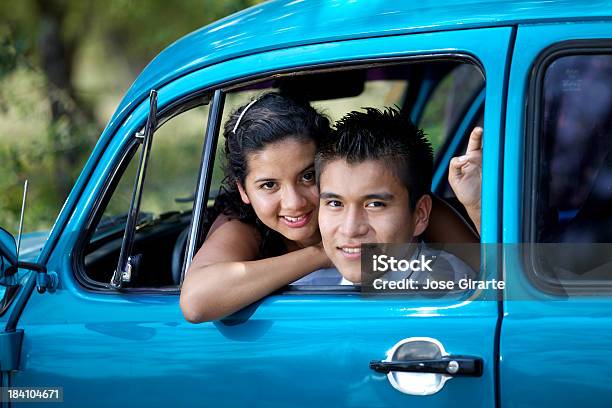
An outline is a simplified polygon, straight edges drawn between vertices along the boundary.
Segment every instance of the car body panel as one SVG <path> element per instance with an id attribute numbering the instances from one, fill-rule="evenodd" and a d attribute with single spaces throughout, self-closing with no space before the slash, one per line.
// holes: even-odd
<path id="1" fill-rule="evenodd" d="M 491 406 L 493 402 L 493 377 L 494 353 L 483 354 L 483 349 L 493 349 L 495 317 L 489 309 L 495 302 L 468 302 L 447 308 L 435 303 L 428 306 L 421 301 L 412 311 L 408 301 L 401 304 L 377 299 L 366 303 L 357 296 L 294 296 L 290 299 L 277 296 L 267 298 L 248 319 L 192 325 L 184 321 L 178 308 L 176 296 L 132 296 L 120 302 L 115 299 L 97 299 L 89 296 L 68 298 L 63 294 L 53 298 L 34 295 L 20 325 L 26 331 L 20 371 L 12 377 L 12 386 L 55 383 L 63 386 L 66 406 L 80 406 L 84 400 L 92 401 L 90 406 L 107 406 L 118 401 L 130 401 L 131 406 L 165 405 L 190 406 L 196 401 L 206 406 L 223 401 L 223 406 L 241 406 L 248 402 L 256 406 L 283 406 L 289 401 L 296 406 L 310 406 L 327 401 L 335 406 L 400 406 L 413 402 L 423 406 L 439 406 L 451 404 L 459 396 L 476 406 Z M 384 375 L 374 373 L 368 367 L 369 360 L 385 358 L 385 352 L 397 341 L 411 336 L 429 336 L 439 339 L 449 352 L 481 356 L 487 369 L 483 378 L 460 378 L 451 380 L 438 394 L 426 398 L 401 394 L 392 388 Z M 47 314 L 44 323 L 39 318 L 41 313 Z M 74 313 L 67 314 L 67 304 Z M 109 392 L 118 386 L 116 393 Z"/>
<path id="2" fill-rule="evenodd" d="M 522 217 L 524 186 L 525 140 L 525 103 L 530 76 L 534 71 L 533 63 L 541 52 L 554 44 L 570 40 L 612 39 L 612 24 L 608 22 L 575 23 L 569 31 L 564 24 L 526 25 L 518 28 L 509 88 L 513 90 L 509 99 L 506 126 L 503 207 L 504 226 L 503 237 L 506 249 L 504 276 L 509 289 L 505 294 L 504 311 L 500 344 L 500 381 L 501 399 L 508 407 L 535 406 L 571 407 L 579 405 L 610 406 L 610 368 L 612 361 L 609 351 L 612 343 L 612 320 L 609 315 L 612 304 L 612 298 L 605 296 L 558 296 L 545 293 L 537 288 L 526 278 L 525 267 L 516 244 L 522 241 L 522 229 L 525 222 Z"/>
<path id="3" fill-rule="evenodd" d="M 467 299 L 466 294 L 437 301 L 418 299 L 365 299 L 357 293 L 305 295 L 287 293 L 270 296 L 224 321 L 191 325 L 185 321 L 178 306 L 178 291 L 162 294 L 86 290 L 76 281 L 74 251 L 105 183 L 134 132 L 143 125 L 147 104 L 142 103 L 119 129 L 105 149 L 48 259 L 48 269 L 58 273 L 60 285 L 54 292 L 42 295 L 33 293 L 18 322 L 26 334 L 21 355 L 23 369 L 10 375 L 13 387 L 47 383 L 51 378 L 65 388 L 64 406 L 80 406 L 85 399 L 98 406 L 129 401 L 134 407 L 167 404 L 188 406 L 199 400 L 204 406 L 223 399 L 223 406 L 242 406 L 255 394 L 261 406 L 311 405 L 331 402 L 338 406 L 402 406 L 410 402 L 426 406 L 448 405 L 459 399 L 473 406 L 492 406 L 495 400 L 495 334 L 499 316 L 497 302 Z M 312 45 L 272 51 L 217 64 L 178 79 L 159 90 L 160 107 L 191 92 L 230 80 L 286 68 L 333 62 L 416 55 L 459 54 L 475 56 L 486 71 L 487 85 L 485 129 L 491 136 L 485 150 L 485 190 L 498 185 L 502 95 L 493 91 L 504 87 L 506 60 L 498 57 L 500 48 L 510 48 L 513 29 L 506 27 L 467 31 L 430 33 Z M 381 359 L 396 342 L 409 337 L 430 337 L 439 340 L 449 352 L 483 357 L 485 370 L 481 378 L 453 378 L 434 397 L 407 396 L 392 388 L 385 375 L 376 373 L 367 366 L 370 360 Z M 483 213 L 490 219 L 498 219 L 497 194 L 490 194 L 483 204 Z M 495 257 L 488 260 L 486 273 L 494 278 L 497 272 Z M 495 221 L 484 234 L 493 241 L 498 234 Z M 486 291 L 472 296 L 490 296 Z"/>

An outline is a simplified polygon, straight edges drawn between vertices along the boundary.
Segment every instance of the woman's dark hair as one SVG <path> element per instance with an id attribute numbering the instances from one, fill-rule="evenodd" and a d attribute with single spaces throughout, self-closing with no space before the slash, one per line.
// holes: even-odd
<path id="1" fill-rule="evenodd" d="M 244 185 L 246 176 L 248 172 L 248 155 L 262 150 L 271 144 L 291 138 L 300 141 L 313 141 L 317 144 L 330 133 L 330 122 L 326 117 L 319 113 L 305 101 L 300 101 L 291 97 L 272 92 L 265 94 L 234 111 L 224 126 L 225 145 L 224 149 L 225 159 L 223 166 L 225 173 L 225 177 L 212 211 L 207 219 L 211 222 L 220 214 L 246 222 L 256 224 L 260 230 L 264 227 L 258 222 L 252 206 L 242 202 L 236 185 L 237 181 Z"/>

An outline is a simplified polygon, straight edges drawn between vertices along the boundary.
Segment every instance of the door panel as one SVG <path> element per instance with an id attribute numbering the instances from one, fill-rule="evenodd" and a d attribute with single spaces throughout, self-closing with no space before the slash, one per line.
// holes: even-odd
<path id="1" fill-rule="evenodd" d="M 605 226 L 606 219 L 583 199 L 575 200 L 577 196 L 593 197 L 594 177 L 606 171 L 605 161 L 592 158 L 605 155 L 605 149 L 593 140 L 586 146 L 591 153 L 583 153 L 584 138 L 591 134 L 598 123 L 583 114 L 592 109 L 603 115 L 603 123 L 611 118 L 610 98 L 598 99 L 592 95 L 609 95 L 610 84 L 592 85 L 604 68 L 600 60 L 586 68 L 582 66 L 566 67 L 559 71 L 560 77 L 537 80 L 536 73 L 540 68 L 549 76 L 562 55 L 610 54 L 610 22 L 595 22 L 558 25 L 519 26 L 508 88 L 514 91 L 509 97 L 506 127 L 504 177 L 503 239 L 506 252 L 504 268 L 505 279 L 509 289 L 505 295 L 500 347 L 500 379 L 501 399 L 505 406 L 609 406 L 612 395 L 609 370 L 612 360 L 609 351 L 612 332 L 610 281 L 605 279 L 589 282 L 577 275 L 569 275 L 573 281 L 558 275 L 558 281 L 551 286 L 542 278 L 548 273 L 516 249 L 515 243 L 526 241 L 564 243 L 564 250 L 556 253 L 558 257 L 581 253 L 580 246 L 588 251 L 598 248 L 587 244 L 597 242 L 597 238 L 564 234 L 581 223 L 580 208 L 589 208 L 592 215 L 600 217 L 594 224 Z M 553 145 L 544 138 L 543 114 L 549 126 L 558 126 L 565 133 L 565 140 Z M 565 166 L 555 166 L 549 156 L 538 156 L 547 146 L 558 146 L 550 150 L 556 154 L 579 154 L 579 165 L 570 159 L 553 161 Z M 549 168 L 550 192 L 534 181 Z M 543 216 L 531 207 L 532 199 L 534 203 L 548 202 L 549 216 Z M 554 187 L 560 192 L 559 178 L 576 193 L 566 189 L 554 206 Z M 535 235 L 542 226 L 553 222 L 556 233 Z M 546 98 L 557 98 L 554 109 L 545 107 Z M 610 140 L 609 126 L 599 135 L 603 140 Z M 589 288 L 578 291 L 578 284 L 589 283 Z M 521 196 L 531 191 L 536 192 L 530 197 Z M 581 178 L 571 175 L 576 168 Z M 533 235 L 526 234 L 529 227 L 535 231 Z M 549 89 L 555 82 L 560 89 Z M 539 222 L 532 221 L 529 210 Z M 571 261 L 564 266 L 571 271 Z M 589 194 L 578 193 L 578 188 Z M 525 100 L 529 107 L 525 113 Z M 537 100 L 534 95 L 544 95 Z"/>
<path id="2" fill-rule="evenodd" d="M 282 293 L 267 298 L 224 321 L 193 325 L 185 322 L 178 306 L 178 293 L 102 293 L 84 290 L 74 279 L 72 252 L 95 197 L 101 189 L 100 183 L 90 183 L 49 258 L 48 269 L 58 271 L 61 286 L 53 293 L 43 295 L 33 294 L 18 325 L 26 331 L 21 370 L 12 374 L 12 386 L 56 385 L 64 387 L 64 406 L 81 406 L 84 400 L 93 406 L 128 403 L 132 406 L 170 405 L 183 406 L 221 404 L 225 406 L 404 406 L 411 404 L 427 407 L 460 404 L 475 407 L 495 406 L 495 335 L 499 317 L 497 301 L 479 301 L 491 293 L 460 294 L 441 300 L 406 298 L 366 298 L 357 293 L 304 294 Z M 220 82 L 236 74 L 245 75 L 320 62 L 351 61 L 367 58 L 457 53 L 476 56 L 487 76 L 483 189 L 483 242 L 495 243 L 497 239 L 500 132 L 506 56 L 512 33 L 510 27 L 367 39 L 286 49 L 230 61 L 184 77 L 158 91 L 161 104 L 212 81 Z M 485 363 L 482 378 L 452 378 L 437 394 L 425 397 L 403 394 L 392 387 L 385 376 L 369 369 L 370 360 L 381 360 L 392 346 L 408 337 L 429 337 L 438 340 L 449 353 L 481 357 Z M 106 164 L 129 136 L 118 134 L 94 172 L 94 180 L 112 170 Z M 485 259 L 487 277 L 497 277 L 496 258 Z M 139 108 L 132 118 L 142 121 L 145 111 Z"/>
<path id="3" fill-rule="evenodd" d="M 177 295 L 133 297 L 129 300 L 109 304 L 98 296 L 68 299 L 58 296 L 50 300 L 37 295 L 27 307 L 32 314 L 50 306 L 55 312 L 47 313 L 46 322 L 33 324 L 25 315 L 23 322 L 26 332 L 21 370 L 12 377 L 12 386 L 41 385 L 64 386 L 64 405 L 79 406 L 86 399 L 98 407 L 124 400 L 137 407 L 164 402 L 179 406 L 190 406 L 195 400 L 207 405 L 222 402 L 224 406 L 254 405 L 259 406 L 311 406 L 322 402 L 335 406 L 401 406 L 413 402 L 423 406 L 453 405 L 459 397 L 467 399 L 472 406 L 493 406 L 494 328 L 497 318 L 491 311 L 496 302 L 478 301 L 466 302 L 462 305 L 422 302 L 412 309 L 407 302 L 377 300 L 365 301 L 358 295 L 291 295 L 270 297 L 256 307 L 255 314 L 247 316 L 252 310 L 243 311 L 230 321 L 193 325 L 185 322 L 177 305 Z M 385 352 L 402 339 L 416 336 L 437 338 L 449 353 L 479 356 L 484 360 L 485 374 L 480 378 L 456 378 L 449 381 L 439 393 L 428 397 L 405 395 L 392 388 L 385 375 L 376 373 L 369 368 L 368 362 L 385 358 Z M 72 305 L 70 317 L 62 305 L 70 301 Z"/>

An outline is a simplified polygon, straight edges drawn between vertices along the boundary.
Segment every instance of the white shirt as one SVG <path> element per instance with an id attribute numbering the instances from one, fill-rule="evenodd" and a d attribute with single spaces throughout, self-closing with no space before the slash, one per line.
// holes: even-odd
<path id="1" fill-rule="evenodd" d="M 353 285 L 353 283 L 347 280 L 340 274 L 336 268 L 326 268 L 317 270 L 307 275 L 292 283 L 291 285 L 301 285 L 324 286 L 347 285 Z"/>

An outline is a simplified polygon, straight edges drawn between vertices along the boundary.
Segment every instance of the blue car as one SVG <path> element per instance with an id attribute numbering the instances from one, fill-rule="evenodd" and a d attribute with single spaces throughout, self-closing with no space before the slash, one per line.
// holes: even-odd
<path id="1" fill-rule="evenodd" d="M 322 0 L 276 0 L 250 8 L 191 33 L 163 50 L 136 79 L 107 125 L 50 232 L 22 237 L 18 253 L 15 237 L 1 233 L 0 367 L 5 407 L 26 400 L 72 407 L 91 406 L 243 406 L 424 407 L 611 406 L 612 394 L 612 251 L 605 243 L 612 241 L 612 1 L 453 1 L 438 2 Z M 449 160 L 463 152 L 472 127 L 484 126 L 481 231 L 481 276 L 505 282 L 505 288 L 467 288 L 436 298 L 425 296 L 365 296 L 354 286 L 289 286 L 222 320 L 198 324 L 187 323 L 179 307 L 180 286 L 188 265 L 207 233 L 207 213 L 223 178 L 222 126 L 231 111 L 269 89 L 298 94 L 334 119 L 362 106 L 397 106 L 426 131 L 434 148 L 435 172 L 431 191 L 457 205 L 447 179 Z"/>

